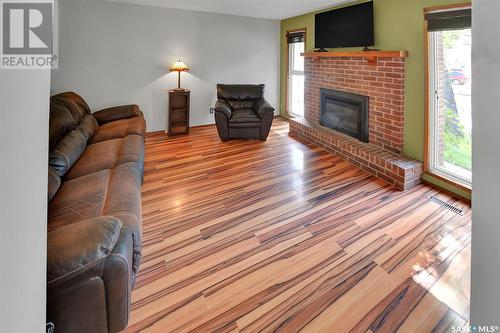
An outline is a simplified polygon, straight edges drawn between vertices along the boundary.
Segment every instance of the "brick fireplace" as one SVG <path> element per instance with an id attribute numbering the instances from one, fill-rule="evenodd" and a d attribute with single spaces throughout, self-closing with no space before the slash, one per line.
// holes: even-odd
<path id="1" fill-rule="evenodd" d="M 410 188 L 421 182 L 422 163 L 403 156 L 404 110 L 405 92 L 404 88 L 405 76 L 405 57 L 397 54 L 387 57 L 383 56 L 371 58 L 360 56 L 344 56 L 340 53 L 305 54 L 305 118 L 293 118 L 290 122 L 290 136 L 309 141 L 345 159 L 363 169 L 403 190 Z M 339 131 L 321 121 L 320 110 L 324 99 L 321 93 L 325 91 L 350 94 L 354 96 L 365 97 L 368 102 L 368 136 L 363 141 Z"/>

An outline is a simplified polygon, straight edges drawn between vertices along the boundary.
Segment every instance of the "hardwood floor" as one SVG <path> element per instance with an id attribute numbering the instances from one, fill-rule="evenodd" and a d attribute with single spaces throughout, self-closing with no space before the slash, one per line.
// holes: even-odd
<path id="1" fill-rule="evenodd" d="M 453 326 L 462 326 L 468 321 L 470 261 L 470 209 L 467 204 L 425 185 L 403 193 L 321 149 L 288 137 L 288 123 L 276 119 L 268 141 L 234 141 L 220 143 L 214 126 L 192 129 L 190 136 L 168 138 L 163 134 L 150 135 L 146 140 L 145 182 L 143 188 L 143 261 L 132 296 L 132 311 L 127 332 L 446 332 Z M 427 199 L 433 194 L 464 209 L 464 216 L 459 215 Z"/>

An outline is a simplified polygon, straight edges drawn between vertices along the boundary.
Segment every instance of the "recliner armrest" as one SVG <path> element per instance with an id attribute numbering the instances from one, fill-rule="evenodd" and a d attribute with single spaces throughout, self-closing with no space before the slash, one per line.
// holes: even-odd
<path id="1" fill-rule="evenodd" d="M 103 109 L 97 111 L 92 114 L 96 119 L 100 125 L 105 123 L 122 119 L 126 119 L 131 118 L 135 116 L 140 116 L 143 114 L 140 110 L 138 105 L 133 104 L 129 105 L 116 106 Z"/>
<path id="2" fill-rule="evenodd" d="M 264 99 L 260 99 L 254 103 L 253 108 L 257 115 L 262 119 L 267 112 L 272 113 L 274 116 L 274 113 L 275 109 Z"/>
<path id="3" fill-rule="evenodd" d="M 49 288 L 54 287 L 74 278 L 84 275 L 87 278 L 97 277 L 102 276 L 105 258 L 110 254 L 118 240 L 122 226 L 122 222 L 117 218 L 110 216 L 103 216 L 86 220 L 57 229 L 48 233 L 47 270 L 47 282 Z"/>
<path id="4" fill-rule="evenodd" d="M 231 118 L 232 112 L 231 106 L 225 101 L 220 99 L 216 102 L 214 109 L 215 109 L 215 112 L 220 112 L 224 114 L 227 118 L 228 120 Z"/>

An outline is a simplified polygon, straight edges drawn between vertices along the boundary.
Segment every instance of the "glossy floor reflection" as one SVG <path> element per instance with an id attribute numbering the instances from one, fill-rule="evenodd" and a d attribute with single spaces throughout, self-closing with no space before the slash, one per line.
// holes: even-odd
<path id="1" fill-rule="evenodd" d="M 133 303 L 128 332 L 390 332 L 449 332 L 453 326 L 462 326 L 468 321 L 470 260 L 470 209 L 467 204 L 427 186 L 419 186 L 408 192 L 396 191 L 385 183 L 317 147 L 288 137 L 288 123 L 277 119 L 267 142 L 236 140 L 221 144 L 214 126 L 194 128 L 189 136 L 169 138 L 162 134 L 150 135 L 146 141 L 145 180 L 143 190 L 143 222 L 144 244 L 142 265 L 132 297 Z M 466 215 L 460 216 L 427 199 L 433 193 L 464 208 Z"/>

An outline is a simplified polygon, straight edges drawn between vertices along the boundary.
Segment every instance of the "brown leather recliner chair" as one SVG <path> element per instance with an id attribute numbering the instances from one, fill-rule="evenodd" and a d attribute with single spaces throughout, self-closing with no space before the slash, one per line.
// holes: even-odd
<path id="1" fill-rule="evenodd" d="M 47 287 L 47 321 L 55 324 L 55 332 L 87 332 L 98 333 L 119 332 L 127 326 L 131 301 L 131 293 L 141 256 L 141 190 L 144 166 L 144 146 L 145 120 L 137 105 L 131 105 L 108 108 L 92 113 L 84 99 L 71 91 L 51 97 L 50 106 L 49 135 L 48 210 Z"/>
<path id="2" fill-rule="evenodd" d="M 219 136 L 223 142 L 233 139 L 246 138 L 258 138 L 263 141 L 266 140 L 271 128 L 275 110 L 264 98 L 264 84 L 256 85 L 233 85 L 217 84 L 217 96 L 218 100 L 215 105 L 215 120 Z"/>

